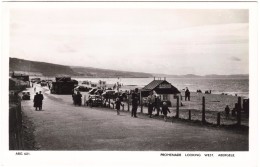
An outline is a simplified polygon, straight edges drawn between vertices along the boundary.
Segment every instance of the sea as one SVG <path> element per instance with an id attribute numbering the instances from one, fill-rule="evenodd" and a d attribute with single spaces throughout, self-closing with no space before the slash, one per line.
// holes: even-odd
<path id="1" fill-rule="evenodd" d="M 222 78 L 224 79 L 218 78 L 166 78 L 166 80 L 178 89 L 181 90 L 188 88 L 190 91 L 195 92 L 200 89 L 203 92 L 211 90 L 212 95 L 213 94 L 220 94 L 224 93 L 224 94 L 241 96 L 247 98 L 249 97 L 249 79 L 245 79 L 233 78 L 235 79 L 227 78 Z M 80 82 L 78 83 L 82 83 L 82 81 L 90 81 L 94 83 L 98 83 L 101 79 L 101 81 L 106 81 L 107 84 L 114 84 L 118 82 L 119 83 L 125 85 L 123 86 L 128 86 L 143 87 L 148 84 L 155 79 L 153 78 L 79 78 L 75 78 L 71 78 Z M 165 78 L 160 78 L 163 79 Z"/>

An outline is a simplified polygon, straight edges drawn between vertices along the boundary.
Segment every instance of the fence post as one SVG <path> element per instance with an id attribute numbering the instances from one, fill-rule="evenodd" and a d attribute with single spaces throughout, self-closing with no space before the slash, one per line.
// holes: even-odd
<path id="1" fill-rule="evenodd" d="M 127 110 L 129 111 L 130 109 L 128 108 L 130 108 L 129 104 L 130 106 L 129 102 L 130 103 L 129 95 L 128 94 L 128 99 L 127 108 L 128 106 Z"/>
<path id="2" fill-rule="evenodd" d="M 141 109 L 141 113 L 143 113 L 143 104 L 142 95 L 142 91 L 140 91 L 140 97 Z"/>
<path id="3" fill-rule="evenodd" d="M 191 110 L 189 110 L 189 120 L 191 120 Z"/>
<path id="4" fill-rule="evenodd" d="M 220 126 L 220 112 L 218 112 L 217 115 L 217 126 Z"/>
<path id="5" fill-rule="evenodd" d="M 202 102 L 202 123 L 205 123 L 206 122 L 205 117 L 205 98 L 203 95 Z"/>
<path id="6" fill-rule="evenodd" d="M 177 96 L 177 100 L 176 113 L 176 118 L 179 118 L 179 96 Z"/>
<path id="7" fill-rule="evenodd" d="M 108 108 L 110 108 L 110 96 L 109 99 L 109 104 Z"/>
<path id="8" fill-rule="evenodd" d="M 240 125 L 241 125 L 241 97 L 238 97 L 238 102 L 237 115 L 237 124 Z"/>

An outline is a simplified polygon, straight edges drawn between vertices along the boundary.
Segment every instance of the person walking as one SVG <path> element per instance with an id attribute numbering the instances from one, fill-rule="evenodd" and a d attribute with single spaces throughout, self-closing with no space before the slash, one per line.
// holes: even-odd
<path id="1" fill-rule="evenodd" d="M 35 109 L 37 112 L 37 110 L 39 107 L 39 95 L 37 91 L 36 94 L 37 95 L 35 95 L 33 100 Z"/>
<path id="2" fill-rule="evenodd" d="M 39 96 L 38 94 L 39 98 L 39 110 L 42 110 L 42 102 L 44 98 L 42 93 L 41 95 L 41 91 L 39 91 L 39 92 Z"/>
<path id="3" fill-rule="evenodd" d="M 163 102 L 162 110 L 162 114 L 163 112 L 165 123 L 167 120 L 167 114 L 171 112 L 170 111 L 168 107 L 166 102 Z"/>
<path id="4" fill-rule="evenodd" d="M 120 99 L 118 98 L 117 97 L 115 103 L 116 105 L 117 115 L 120 115 L 120 106 L 123 106 Z"/>
<path id="5" fill-rule="evenodd" d="M 139 100 L 138 93 L 138 88 L 135 88 L 135 90 L 132 94 L 132 111 L 131 116 L 136 118 L 137 117 L 136 113 L 137 115 L 138 101 L 139 101 L 138 98 Z"/>

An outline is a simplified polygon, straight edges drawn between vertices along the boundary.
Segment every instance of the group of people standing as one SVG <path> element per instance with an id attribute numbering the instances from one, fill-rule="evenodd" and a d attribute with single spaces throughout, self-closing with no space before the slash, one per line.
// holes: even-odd
<path id="1" fill-rule="evenodd" d="M 75 93 L 72 94 L 73 104 L 76 106 L 77 105 L 81 106 L 82 104 L 82 95 L 78 90 L 76 95 Z"/>
<path id="2" fill-rule="evenodd" d="M 37 112 L 37 109 L 42 110 L 42 102 L 44 98 L 42 93 L 41 95 L 41 91 L 38 92 L 40 93 L 36 92 L 36 95 L 35 95 L 33 100 L 35 109 Z"/>
<path id="3" fill-rule="evenodd" d="M 156 93 L 156 92 L 152 91 L 154 92 L 150 92 L 150 94 L 147 98 L 148 110 L 148 114 L 151 119 L 152 117 L 152 112 L 156 110 L 155 109 L 157 110 L 157 114 L 155 114 L 155 116 L 159 116 L 160 110 L 161 112 L 164 116 L 164 120 L 167 121 L 167 116 L 169 112 L 170 114 L 170 111 L 166 102 L 163 102 L 162 109 L 160 109 L 161 102 L 160 98 Z"/>

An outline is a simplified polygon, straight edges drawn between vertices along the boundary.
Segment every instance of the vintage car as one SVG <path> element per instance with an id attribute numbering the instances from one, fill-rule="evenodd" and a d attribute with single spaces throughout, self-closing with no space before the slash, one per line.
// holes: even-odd
<path id="1" fill-rule="evenodd" d="M 85 86 L 77 86 L 75 89 L 75 91 L 86 92 L 87 92 L 92 88 L 89 88 Z"/>
<path id="2" fill-rule="evenodd" d="M 90 95 L 87 101 L 86 102 L 87 106 L 93 107 L 96 106 L 102 106 L 103 102 L 101 96 L 97 95 Z"/>
<path id="3" fill-rule="evenodd" d="M 44 80 L 42 80 L 40 84 L 42 87 L 45 86 L 47 86 L 47 82 Z"/>
<path id="4" fill-rule="evenodd" d="M 23 91 L 22 94 L 22 100 L 30 100 L 30 92 L 28 91 Z"/>
<path id="5" fill-rule="evenodd" d="M 94 94 L 97 89 L 96 88 L 92 88 L 89 92 L 90 95 L 94 95 Z"/>

